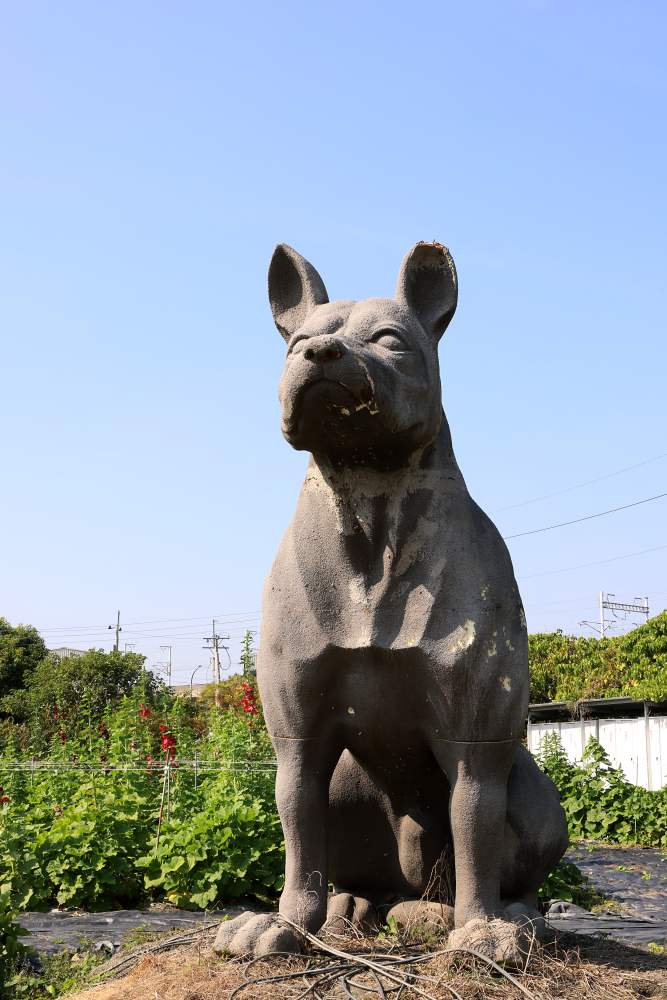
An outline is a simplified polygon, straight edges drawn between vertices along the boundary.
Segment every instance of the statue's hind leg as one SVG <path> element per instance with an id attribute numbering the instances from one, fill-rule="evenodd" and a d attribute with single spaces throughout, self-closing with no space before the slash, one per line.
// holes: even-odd
<path id="1" fill-rule="evenodd" d="M 340 758 L 331 781 L 329 796 L 328 833 L 330 876 L 335 891 L 329 898 L 327 913 L 327 928 L 341 933 L 352 925 L 363 932 L 375 931 L 382 923 L 382 912 L 401 895 L 402 879 L 395 827 L 396 821 L 389 802 L 356 759 L 347 750 Z"/>
<path id="2" fill-rule="evenodd" d="M 561 858 L 568 844 L 568 833 L 565 815 L 556 789 L 551 780 L 540 769 L 532 756 L 524 747 L 519 746 L 508 782 L 508 806 L 501 866 L 501 894 L 504 901 L 520 902 L 536 908 L 538 890 L 548 874 Z"/>
<path id="3" fill-rule="evenodd" d="M 395 794 L 389 795 L 354 756 L 345 751 L 337 766 L 330 786 L 329 827 L 330 876 L 334 885 L 334 894 L 329 897 L 327 924 L 336 928 L 353 925 L 366 933 L 380 926 L 397 903 L 402 907 L 391 914 L 404 924 L 409 910 L 425 896 L 440 903 L 439 920 L 443 915 L 443 907 L 453 899 L 452 872 L 452 856 L 447 804 L 449 791 L 441 771 L 434 765 L 420 770 L 419 779 L 411 788 L 410 803 L 403 803 Z"/>

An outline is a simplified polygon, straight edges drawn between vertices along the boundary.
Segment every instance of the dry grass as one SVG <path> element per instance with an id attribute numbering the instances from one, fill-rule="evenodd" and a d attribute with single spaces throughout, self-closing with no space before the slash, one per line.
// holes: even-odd
<path id="1" fill-rule="evenodd" d="M 348 964 L 330 955 L 315 951 L 306 956 L 275 957 L 249 963 L 237 960 L 223 961 L 211 954 L 211 934 L 202 934 L 197 943 L 143 956 L 136 967 L 125 977 L 77 994 L 75 1000 L 230 1000 L 236 989 L 239 1000 L 350 1000 L 350 996 L 359 1000 L 415 1000 L 418 996 L 441 1000 L 525 1000 L 526 995 L 537 1000 L 633 1000 L 640 997 L 667 997 L 667 960 L 609 941 L 564 935 L 547 945 L 534 945 L 526 972 L 514 973 L 516 985 L 472 955 L 434 953 L 380 939 L 364 940 L 355 937 L 327 939 L 337 950 L 350 953 Z M 404 986 L 371 970 L 353 971 L 364 956 L 375 964 L 410 958 L 413 962 L 384 966 L 391 974 L 409 982 Z M 327 981 L 320 969 L 340 970 Z"/>

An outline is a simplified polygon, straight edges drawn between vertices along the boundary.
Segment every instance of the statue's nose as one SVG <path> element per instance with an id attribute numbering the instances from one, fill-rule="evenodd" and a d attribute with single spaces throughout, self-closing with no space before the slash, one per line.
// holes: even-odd
<path id="1" fill-rule="evenodd" d="M 324 336 L 312 340 L 304 350 L 304 357 L 309 360 L 321 362 L 338 360 L 342 357 L 345 351 L 345 345 L 338 339 L 331 336 Z"/>

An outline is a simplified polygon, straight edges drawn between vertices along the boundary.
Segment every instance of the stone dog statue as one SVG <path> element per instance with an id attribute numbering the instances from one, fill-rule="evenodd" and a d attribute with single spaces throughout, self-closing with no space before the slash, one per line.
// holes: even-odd
<path id="1" fill-rule="evenodd" d="M 258 682 L 278 765 L 276 795 L 286 843 L 286 873 L 279 914 L 313 934 L 334 914 L 368 926 L 396 902 L 418 900 L 433 891 L 433 871 L 440 871 L 438 899 L 447 885 L 456 928 L 451 939 L 459 946 L 483 946 L 490 958 L 507 959 L 507 931 L 537 914 L 537 889 L 566 848 L 567 828 L 556 790 L 521 744 L 529 689 L 526 624 L 509 554 L 495 526 L 470 497 L 453 453 L 450 431 L 442 408 L 437 346 L 457 307 L 457 280 L 453 259 L 444 245 L 421 242 L 403 258 L 395 298 L 329 302 L 323 280 L 311 264 L 286 244 L 276 247 L 269 270 L 269 297 L 275 322 L 288 347 L 280 391 L 283 434 L 292 446 L 312 455 L 298 503 L 265 586 Z M 301 949 L 302 938 L 277 914 L 245 914 L 219 927 L 215 950 L 239 954 Z"/>

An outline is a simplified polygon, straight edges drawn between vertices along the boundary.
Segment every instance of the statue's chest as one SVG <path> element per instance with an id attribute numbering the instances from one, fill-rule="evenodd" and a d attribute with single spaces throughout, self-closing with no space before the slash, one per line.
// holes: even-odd
<path id="1" fill-rule="evenodd" d="M 289 585 L 291 611 L 302 620 L 305 614 L 311 623 L 310 635 L 317 633 L 322 643 L 347 648 L 407 649 L 419 646 L 434 619 L 444 609 L 451 569 L 448 564 L 451 542 L 444 511 L 428 488 L 416 487 L 385 495 L 337 496 L 317 493 L 313 486 L 303 495 L 273 576 L 279 587 L 290 578 L 296 586 Z"/>
<path id="2" fill-rule="evenodd" d="M 347 648 L 367 648 L 400 649 L 417 647 L 428 630 L 442 589 L 444 577 L 444 560 L 427 551 L 426 538 L 422 547 L 413 537 L 409 553 L 405 545 L 397 549 L 387 542 L 375 552 L 368 544 L 362 559 L 358 550 L 352 554 L 345 540 L 339 538 L 323 543 L 315 561 L 301 560 L 302 572 L 301 577 L 309 598 L 306 603 L 316 620 L 318 631 L 328 643 Z"/>

